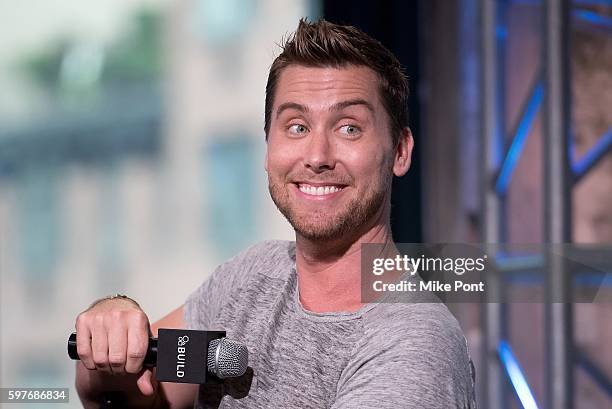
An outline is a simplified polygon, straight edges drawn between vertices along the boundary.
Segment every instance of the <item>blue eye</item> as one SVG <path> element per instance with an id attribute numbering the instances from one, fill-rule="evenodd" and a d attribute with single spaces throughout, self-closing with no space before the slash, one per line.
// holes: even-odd
<path id="1" fill-rule="evenodd" d="M 355 136 L 359 135 L 360 131 L 361 130 L 357 127 L 353 125 L 344 125 L 340 127 L 340 132 L 349 136 Z"/>
<path id="2" fill-rule="evenodd" d="M 305 134 L 308 130 L 304 125 L 300 124 L 294 124 L 289 127 L 289 131 L 290 133 L 298 135 Z"/>

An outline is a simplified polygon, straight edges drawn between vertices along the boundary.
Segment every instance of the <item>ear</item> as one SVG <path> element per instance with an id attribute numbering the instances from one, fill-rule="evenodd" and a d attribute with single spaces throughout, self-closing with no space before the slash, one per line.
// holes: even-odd
<path id="1" fill-rule="evenodd" d="M 412 134 L 410 128 L 406 127 L 402 129 L 399 140 L 396 147 L 393 169 L 394 175 L 399 177 L 405 175 L 409 169 L 411 164 L 411 157 L 414 144 Z"/>

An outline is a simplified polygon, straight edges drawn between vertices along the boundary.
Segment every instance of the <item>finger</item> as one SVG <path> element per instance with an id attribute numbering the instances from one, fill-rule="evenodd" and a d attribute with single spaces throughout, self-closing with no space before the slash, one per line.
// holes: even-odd
<path id="1" fill-rule="evenodd" d="M 141 371 L 148 347 L 149 338 L 148 335 L 148 331 L 139 325 L 138 327 L 131 326 L 127 335 L 128 340 L 127 343 L 127 357 L 125 367 L 125 371 L 129 373 L 137 373 Z"/>
<path id="2" fill-rule="evenodd" d="M 152 371 L 149 369 L 145 369 L 137 381 L 137 385 L 139 389 L 142 394 L 148 396 L 152 395 L 155 391 L 153 384 L 152 378 Z"/>
<path id="3" fill-rule="evenodd" d="M 102 316 L 96 316 L 94 319 L 91 330 L 92 334 L 92 354 L 94 363 L 97 369 L 106 372 L 111 373 L 108 360 L 108 335 L 105 329 Z"/>
<path id="4" fill-rule="evenodd" d="M 77 319 L 75 327 L 76 329 L 77 348 L 77 352 L 82 363 L 86 368 L 92 370 L 97 369 L 93 361 L 91 343 L 91 333 L 88 327 L 84 322 L 85 319 L 81 314 Z"/>
<path id="5" fill-rule="evenodd" d="M 108 360 L 110 368 L 113 374 L 120 374 L 125 372 L 126 357 L 128 338 L 126 326 L 120 323 L 116 322 L 110 324 L 110 329 L 107 323 L 108 341 Z"/>

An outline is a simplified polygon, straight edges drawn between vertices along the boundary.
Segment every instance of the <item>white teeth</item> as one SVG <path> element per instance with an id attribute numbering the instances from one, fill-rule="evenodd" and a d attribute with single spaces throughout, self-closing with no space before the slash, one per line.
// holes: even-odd
<path id="1" fill-rule="evenodd" d="M 322 186 L 316 187 L 308 185 L 304 185 L 300 184 L 299 186 L 299 190 L 306 194 L 319 196 L 326 195 L 337 192 L 340 188 L 333 186 Z"/>

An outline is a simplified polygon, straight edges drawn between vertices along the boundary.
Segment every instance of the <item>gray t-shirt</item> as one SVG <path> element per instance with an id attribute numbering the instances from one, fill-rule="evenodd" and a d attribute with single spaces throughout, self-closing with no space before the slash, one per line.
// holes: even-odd
<path id="1" fill-rule="evenodd" d="M 335 409 L 394 408 L 475 408 L 474 374 L 465 338 L 456 320 L 442 303 L 372 303 L 355 312 L 314 313 L 304 309 L 299 300 L 295 264 L 295 242 L 268 241 L 255 245 L 221 265 L 185 302 L 185 321 L 188 328 L 204 330 L 226 330 L 228 337 L 248 345 L 250 370 L 243 377 L 226 381 L 221 385 L 200 385 L 196 408 L 331 408 Z"/>

